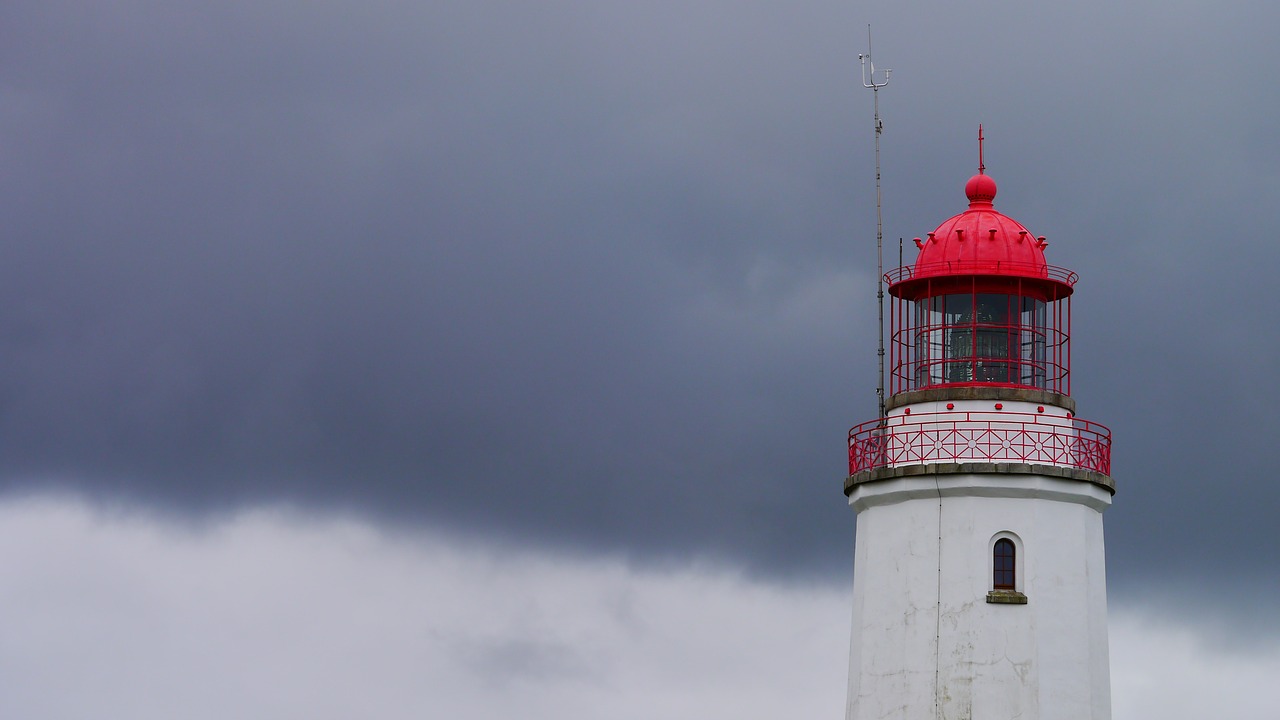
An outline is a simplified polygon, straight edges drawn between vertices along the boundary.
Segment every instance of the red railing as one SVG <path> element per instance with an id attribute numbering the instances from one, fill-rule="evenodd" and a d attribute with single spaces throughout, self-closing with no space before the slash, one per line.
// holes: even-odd
<path id="1" fill-rule="evenodd" d="M 883 420 L 873 420 L 854 427 L 849 431 L 849 466 L 851 475 L 864 471 L 901 465 L 976 462 L 1038 463 L 1080 469 L 1110 475 L 1110 430 L 1099 424 L 1072 417 L 1012 412 L 966 412 L 956 411 L 892 416 Z"/>
<path id="2" fill-rule="evenodd" d="M 892 285 L 912 279 L 956 275 L 980 275 L 987 274 L 1017 276 L 1052 280 L 1073 287 L 1078 280 L 1078 275 L 1073 271 L 1058 266 L 1011 261 L 984 261 L 956 260 L 930 263 L 923 265 L 907 265 L 888 271 L 884 277 L 887 283 Z"/>
<path id="3" fill-rule="evenodd" d="M 898 394 L 940 385 L 996 385 L 1031 388 L 1070 395 L 1070 367 L 1071 299 L 1069 294 L 1044 295 L 1029 285 L 1023 276 L 996 288 L 983 285 L 977 274 L 958 285 L 946 276 L 916 275 L 924 283 L 908 296 L 892 295 L 888 354 L 890 394 Z M 1076 275 L 1067 269 L 1037 265 L 1049 278 L 1073 284 Z M 902 267 L 885 276 L 893 285 L 911 276 L 913 267 Z"/>
<path id="4" fill-rule="evenodd" d="M 1018 386 L 1064 392 L 1068 375 L 1068 335 L 1049 324 L 1027 325 L 1012 323 L 969 322 L 965 323 L 918 323 L 904 329 L 895 328 L 890 339 L 891 347 L 890 389 L 893 394 L 949 384 Z M 955 340 L 962 341 L 957 348 Z"/>

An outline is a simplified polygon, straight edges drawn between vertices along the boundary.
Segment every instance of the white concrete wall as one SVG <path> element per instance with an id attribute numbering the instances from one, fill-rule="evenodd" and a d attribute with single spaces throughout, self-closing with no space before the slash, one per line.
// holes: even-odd
<path id="1" fill-rule="evenodd" d="M 1102 511 L 1110 502 L 1109 492 L 1089 483 L 1028 475 L 940 475 L 876 482 L 857 486 L 849 500 L 858 512 L 848 718 L 855 720 L 890 718 L 905 720 L 1085 720 L 1104 720 L 1110 717 Z M 990 604 L 992 537 L 1011 532 L 1020 553 L 1018 589 L 1028 597 L 1027 605 Z"/>

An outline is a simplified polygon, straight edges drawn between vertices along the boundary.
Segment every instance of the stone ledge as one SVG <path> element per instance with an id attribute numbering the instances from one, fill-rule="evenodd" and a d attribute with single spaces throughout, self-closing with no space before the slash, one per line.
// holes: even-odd
<path id="1" fill-rule="evenodd" d="M 988 593 L 986 597 L 987 603 L 998 604 L 1027 604 L 1028 600 L 1027 596 L 1020 592 L 1004 590 L 993 590 Z"/>
<path id="2" fill-rule="evenodd" d="M 972 400 L 990 400 L 1019 401 L 1044 405 L 1054 405 L 1075 415 L 1076 403 L 1070 396 L 1063 394 L 1029 388 L 1020 388 L 981 386 L 939 386 L 900 393 L 888 397 L 885 404 L 887 411 L 915 403 Z"/>
<path id="3" fill-rule="evenodd" d="M 1107 475 L 1089 470 L 1052 465 L 1025 463 L 970 462 L 966 463 L 933 463 L 886 467 L 865 471 L 849 476 L 844 483 L 844 493 L 847 497 L 857 485 L 885 480 L 916 476 L 960 474 L 1004 474 L 1037 475 L 1088 482 L 1104 488 L 1114 496 L 1115 492 L 1115 482 Z"/>

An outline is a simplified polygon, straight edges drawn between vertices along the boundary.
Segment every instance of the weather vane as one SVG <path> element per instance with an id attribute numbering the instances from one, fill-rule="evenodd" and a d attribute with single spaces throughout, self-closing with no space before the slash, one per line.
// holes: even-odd
<path id="1" fill-rule="evenodd" d="M 863 86 L 871 89 L 876 90 L 887 85 L 889 81 L 892 69 L 885 69 L 882 74 L 882 82 L 876 82 L 875 77 L 875 69 L 871 54 L 871 28 L 868 24 L 868 51 L 864 54 L 859 54 L 859 59 L 862 65 L 862 70 Z"/>

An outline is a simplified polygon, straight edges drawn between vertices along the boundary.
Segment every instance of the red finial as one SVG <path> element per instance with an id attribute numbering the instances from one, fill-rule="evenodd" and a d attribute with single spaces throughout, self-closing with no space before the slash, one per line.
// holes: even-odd
<path id="1" fill-rule="evenodd" d="M 985 166 L 983 156 L 983 149 L 984 141 L 982 123 L 979 126 L 978 138 L 979 146 L 979 174 L 985 174 Z"/>
<path id="2" fill-rule="evenodd" d="M 965 192 L 970 202 L 970 208 L 982 208 L 991 207 L 997 190 L 994 180 L 985 175 L 984 148 L 984 139 L 983 128 L 980 123 L 978 136 L 979 144 L 979 166 L 978 173 L 970 178 L 965 187 Z"/>

